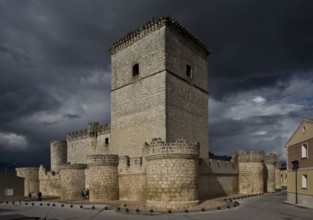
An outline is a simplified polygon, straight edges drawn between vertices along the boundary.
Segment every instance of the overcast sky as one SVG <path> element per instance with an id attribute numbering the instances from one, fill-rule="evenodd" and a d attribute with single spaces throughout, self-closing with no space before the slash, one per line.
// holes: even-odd
<path id="1" fill-rule="evenodd" d="M 167 15 L 174 17 L 205 43 L 212 52 L 208 60 L 209 92 L 209 147 L 211 152 L 220 155 L 232 155 L 236 149 L 259 149 L 271 153 L 277 153 L 280 159 L 285 158 L 284 144 L 303 118 L 313 118 L 313 12 L 313 1 L 305 0 L 290 1 L 240 0 L 171 1 L 167 0 L 149 1 L 145 0 L 83 1 L 31 1 L 0 0 L 0 163 L 15 162 L 19 165 L 50 165 L 49 152 L 50 139 L 65 139 L 67 132 L 84 129 L 89 121 L 110 122 L 111 59 L 107 51 L 114 42 L 156 16 Z"/>

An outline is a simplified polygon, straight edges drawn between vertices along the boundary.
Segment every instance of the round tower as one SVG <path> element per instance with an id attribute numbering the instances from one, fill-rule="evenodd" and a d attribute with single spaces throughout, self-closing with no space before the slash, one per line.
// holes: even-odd
<path id="1" fill-rule="evenodd" d="M 270 154 L 265 157 L 265 162 L 267 178 L 266 185 L 266 191 L 269 192 L 275 192 L 275 167 L 276 161 L 277 159 L 275 154 Z"/>
<path id="2" fill-rule="evenodd" d="M 73 200 L 82 198 L 81 195 L 82 191 L 85 187 L 85 170 L 88 166 L 85 164 L 70 164 L 68 165 L 61 165 L 60 168 L 61 188 L 61 199 Z"/>
<path id="3" fill-rule="evenodd" d="M 50 142 L 50 147 L 51 165 L 51 171 L 59 172 L 59 169 L 60 165 L 63 165 L 67 163 L 67 141 L 63 140 L 54 140 Z"/>
<path id="4" fill-rule="evenodd" d="M 153 139 L 150 145 L 146 144 L 143 149 L 143 153 L 147 162 L 147 206 L 166 209 L 182 209 L 189 208 L 196 205 L 198 203 L 197 196 L 197 170 L 199 155 L 199 145 L 190 145 L 184 140 L 178 140 L 174 143 L 166 144 L 160 139 Z"/>
<path id="5" fill-rule="evenodd" d="M 88 161 L 88 168 L 86 171 L 86 178 L 87 176 L 86 182 L 88 182 L 89 192 L 89 200 L 92 201 L 116 200 L 118 200 L 119 196 L 118 167 L 118 155 L 104 155 L 98 154 L 100 155 L 91 155 L 87 156 Z"/>
<path id="6" fill-rule="evenodd" d="M 264 165 L 263 163 L 265 158 L 265 154 L 264 151 L 252 151 L 248 152 L 246 151 L 240 150 L 236 152 L 238 161 L 238 170 L 239 174 L 238 178 L 239 186 L 239 193 L 242 194 L 260 193 L 264 193 Z"/>
<path id="7" fill-rule="evenodd" d="M 25 178 L 24 181 L 24 194 L 26 197 L 29 193 L 34 194 L 36 195 L 39 191 L 39 168 L 35 167 L 24 167 L 22 168 L 16 168 L 17 176 Z"/>

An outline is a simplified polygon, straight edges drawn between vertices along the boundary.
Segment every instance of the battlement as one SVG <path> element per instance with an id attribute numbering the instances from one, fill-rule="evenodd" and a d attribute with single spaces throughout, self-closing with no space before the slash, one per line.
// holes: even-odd
<path id="1" fill-rule="evenodd" d="M 154 31 L 159 29 L 164 26 L 170 27 L 181 35 L 190 40 L 201 50 L 207 55 L 210 53 L 206 46 L 193 34 L 181 24 L 178 21 L 171 17 L 167 16 L 159 16 L 161 17 L 157 17 L 153 18 L 142 26 L 136 30 L 128 33 L 127 35 L 116 42 L 115 42 L 109 50 L 109 53 L 112 55 L 125 48 L 137 41 L 138 41 Z"/>
<path id="2" fill-rule="evenodd" d="M 71 169 L 85 169 L 87 168 L 87 164 L 65 164 L 67 165 L 62 165 L 60 166 L 60 170 Z"/>
<path id="3" fill-rule="evenodd" d="M 199 155 L 200 148 L 199 144 L 188 144 L 186 140 L 180 139 L 176 140 L 176 142 L 172 143 L 166 143 L 160 138 L 155 138 L 151 141 L 150 146 L 147 142 L 143 148 L 143 155 L 145 155 L 146 160 L 162 158 L 163 157 L 180 157 L 197 158 Z"/>
<path id="4" fill-rule="evenodd" d="M 119 157 L 119 164 L 122 166 L 139 166 L 137 165 L 141 166 L 143 163 L 143 158 L 141 157 L 132 157 L 126 156 L 123 156 Z"/>
<path id="5" fill-rule="evenodd" d="M 236 163 L 229 161 L 222 160 L 208 159 L 199 159 L 199 173 L 202 174 L 208 173 L 211 174 L 238 174 L 238 167 Z"/>
<path id="6" fill-rule="evenodd" d="M 95 155 L 88 155 L 87 158 L 88 162 L 88 166 L 106 165 L 109 166 L 117 166 L 119 164 L 119 160 L 118 155 L 112 154 L 104 154 L 106 155 L 101 154 L 97 154 Z"/>
<path id="7" fill-rule="evenodd" d="M 87 138 L 94 137 L 96 138 L 98 135 L 106 133 L 110 133 L 111 127 L 109 123 L 105 124 L 100 124 L 97 122 L 92 122 L 88 124 L 88 127 L 82 130 L 74 132 L 69 132 L 67 135 L 67 141 L 71 141 L 74 140 Z"/>
<path id="8" fill-rule="evenodd" d="M 239 162 L 263 162 L 265 158 L 265 154 L 264 151 L 256 151 L 258 150 L 250 151 L 239 150 L 235 153 L 235 157 L 238 161 Z"/>
<path id="9" fill-rule="evenodd" d="M 14 169 L 17 171 L 15 172 L 19 172 L 22 171 L 20 172 L 31 171 L 39 171 L 39 167 L 21 167 Z"/>
<path id="10" fill-rule="evenodd" d="M 42 165 L 40 165 L 39 170 L 39 179 L 40 181 L 44 180 L 59 179 L 60 179 L 60 175 L 53 171 L 49 171 Z"/>
<path id="11" fill-rule="evenodd" d="M 66 144 L 66 140 L 51 140 L 50 143 L 50 145 L 61 146 L 65 144 Z"/>
<path id="12" fill-rule="evenodd" d="M 270 164 L 274 165 L 276 163 L 277 159 L 277 158 L 276 154 L 269 154 L 271 155 L 266 155 L 265 158 L 265 164 Z"/>

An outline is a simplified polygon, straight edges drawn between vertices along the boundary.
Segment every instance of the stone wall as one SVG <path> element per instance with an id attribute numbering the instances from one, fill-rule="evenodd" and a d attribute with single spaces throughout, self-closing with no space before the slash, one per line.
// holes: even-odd
<path id="1" fill-rule="evenodd" d="M 118 172 L 117 168 L 118 164 L 118 155 L 92 155 L 88 156 L 88 164 L 88 168 L 86 171 L 88 179 L 89 178 L 88 182 L 89 186 L 89 200 L 92 201 L 118 200 L 119 196 L 119 189 Z"/>
<path id="2" fill-rule="evenodd" d="M 275 184 L 275 175 L 276 161 L 277 159 L 275 154 L 273 154 L 265 156 L 265 170 L 266 174 L 264 176 L 266 177 L 264 178 L 266 181 L 266 187 L 265 192 L 274 192 L 276 191 Z"/>
<path id="3" fill-rule="evenodd" d="M 44 196 L 53 196 L 60 197 L 61 193 L 61 178 L 59 173 L 48 171 L 46 169 L 42 164 L 39 168 L 39 181 L 40 183 L 39 188 L 43 195 Z"/>
<path id="4" fill-rule="evenodd" d="M 112 55 L 112 80 L 111 103 L 111 119 L 112 123 L 111 130 L 111 141 L 112 149 L 111 153 L 118 154 L 121 156 L 140 156 L 143 144 L 156 137 L 166 138 L 165 103 L 165 26 L 152 32 L 147 36 Z M 134 64 L 139 64 L 139 75 L 133 77 L 132 69 Z"/>
<path id="5" fill-rule="evenodd" d="M 281 181 L 281 172 L 279 168 L 277 167 L 275 167 L 275 189 L 278 190 L 276 189 L 281 189 L 282 186 Z"/>
<path id="6" fill-rule="evenodd" d="M 198 203 L 197 196 L 198 196 L 197 185 L 198 187 L 197 177 L 199 150 L 199 145 L 191 145 L 183 140 L 178 140 L 174 143 L 170 144 L 166 144 L 159 139 L 154 139 L 149 146 L 147 143 L 143 150 L 144 155 L 147 162 L 147 206 L 159 208 L 172 209 L 182 209 L 192 207 Z"/>
<path id="7" fill-rule="evenodd" d="M 204 160 L 200 159 L 199 163 L 198 186 L 198 198 L 201 200 L 211 199 L 212 198 L 229 195 L 238 193 L 238 167 L 235 163 L 228 161 L 208 159 Z"/>
<path id="8" fill-rule="evenodd" d="M 80 199 L 83 197 L 81 195 L 82 191 L 85 187 L 85 170 L 88 166 L 85 164 L 73 164 L 69 165 L 64 165 L 60 166 L 61 187 L 61 199 L 76 200 Z"/>
<path id="9" fill-rule="evenodd" d="M 81 163 L 87 163 L 87 155 L 100 154 L 105 154 L 109 152 L 110 144 L 110 128 L 111 130 L 110 124 L 104 124 L 102 125 L 97 122 L 92 122 L 88 124 L 88 127 L 82 130 L 68 133 L 67 138 L 67 162 L 72 164 Z M 105 142 L 107 138 L 108 143 Z"/>
<path id="10" fill-rule="evenodd" d="M 119 158 L 119 164 L 118 168 L 119 172 L 119 192 L 120 200 L 137 201 L 146 201 L 146 162 L 143 157 L 133 157 L 131 158 L 127 156 L 123 156 Z"/>
<path id="11" fill-rule="evenodd" d="M 26 197 L 29 193 L 29 192 L 36 195 L 38 193 L 39 189 L 39 168 L 37 167 L 25 167 L 21 168 L 16 168 L 17 176 L 25 178 L 24 181 L 24 194 Z"/>
<path id="12" fill-rule="evenodd" d="M 264 162 L 265 156 L 264 151 L 252 151 L 248 152 L 246 151 L 240 150 L 236 152 L 236 156 L 235 157 L 238 161 L 238 169 L 239 175 L 238 179 L 239 189 L 239 193 L 241 194 L 264 193 Z"/>
<path id="13" fill-rule="evenodd" d="M 166 86 L 167 90 L 166 97 L 166 107 L 167 133 L 166 142 L 172 142 L 179 138 L 183 137 L 192 143 L 195 142 L 200 142 L 200 158 L 208 158 L 208 93 L 207 89 L 208 85 L 207 53 L 197 48 L 193 42 L 180 33 L 177 33 L 176 29 L 170 27 L 166 29 L 166 71 L 167 69 Z M 187 65 L 190 66 L 191 70 L 190 76 L 187 75 Z"/>
<path id="14" fill-rule="evenodd" d="M 50 151 L 51 165 L 51 169 L 52 171 L 59 172 L 59 166 L 67 163 L 67 141 L 59 140 L 54 140 L 50 142 Z"/>

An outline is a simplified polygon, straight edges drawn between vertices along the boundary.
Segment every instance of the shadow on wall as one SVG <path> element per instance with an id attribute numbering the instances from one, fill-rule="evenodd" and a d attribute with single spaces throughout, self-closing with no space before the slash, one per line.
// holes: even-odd
<path id="1" fill-rule="evenodd" d="M 229 161 L 224 161 L 208 159 L 206 160 L 200 158 L 198 169 L 198 197 L 200 201 L 206 200 L 238 193 L 238 170 L 234 163 Z"/>
<path id="2" fill-rule="evenodd" d="M 264 164 L 263 168 L 264 172 L 264 192 L 268 192 L 267 184 L 268 180 L 268 174 L 269 172 L 267 166 Z"/>

